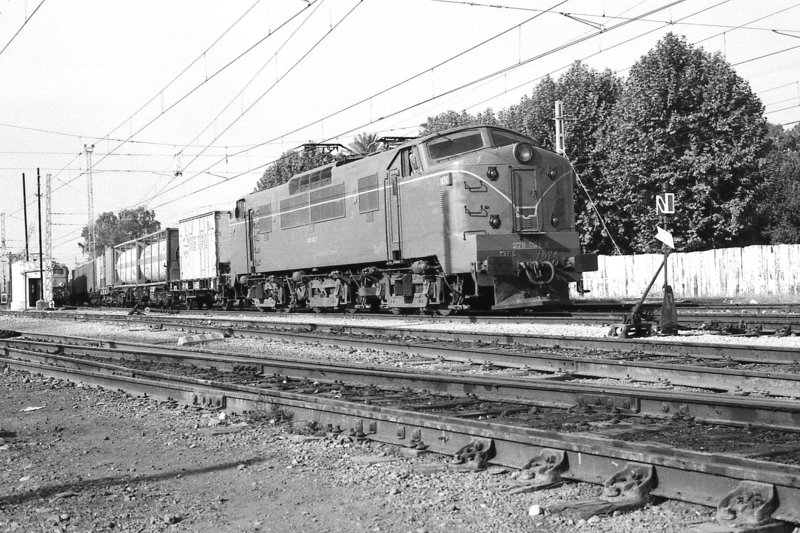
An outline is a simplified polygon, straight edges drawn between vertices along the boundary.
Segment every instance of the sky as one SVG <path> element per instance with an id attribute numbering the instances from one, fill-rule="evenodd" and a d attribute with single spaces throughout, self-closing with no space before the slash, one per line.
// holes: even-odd
<path id="1" fill-rule="evenodd" d="M 578 59 L 594 69 L 609 69 L 621 76 L 669 31 L 706 51 L 722 53 L 763 102 L 768 121 L 791 128 L 800 121 L 800 1 L 704 0 L 491 0 L 485 2 L 452 0 L 250 0 L 219 2 L 203 0 L 0 0 L 0 212 L 5 213 L 5 243 L 12 252 L 24 249 L 22 173 L 26 178 L 31 253 L 38 253 L 36 180 L 38 168 L 45 211 L 46 176 L 50 174 L 53 256 L 70 267 L 83 261 L 78 242 L 89 215 L 88 182 L 91 177 L 94 215 L 141 206 L 154 210 L 163 227 L 175 227 L 181 219 L 213 210 L 231 210 L 236 200 L 252 191 L 265 168 L 282 153 L 311 141 L 350 144 L 359 132 L 389 136 L 414 136 L 428 117 L 450 110 L 476 113 L 491 107 L 495 112 L 516 103 L 546 75 L 556 78 Z"/>

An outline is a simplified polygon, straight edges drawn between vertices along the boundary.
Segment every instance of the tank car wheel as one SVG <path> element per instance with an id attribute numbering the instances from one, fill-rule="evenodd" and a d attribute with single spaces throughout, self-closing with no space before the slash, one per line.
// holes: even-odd
<path id="1" fill-rule="evenodd" d="M 401 315 L 402 311 L 402 309 L 401 308 L 393 307 L 391 308 L 390 309 L 392 314 L 395 315 Z"/>

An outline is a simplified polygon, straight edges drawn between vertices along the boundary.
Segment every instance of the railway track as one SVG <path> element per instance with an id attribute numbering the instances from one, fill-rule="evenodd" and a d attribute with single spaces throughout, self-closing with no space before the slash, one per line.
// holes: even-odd
<path id="1" fill-rule="evenodd" d="M 304 334 L 320 343 L 345 343 L 358 347 L 358 339 L 380 337 L 387 338 L 387 351 L 401 339 L 405 350 L 414 342 L 425 343 L 430 342 L 467 344 L 478 347 L 486 345 L 516 345 L 534 349 L 594 350 L 605 352 L 620 352 L 623 358 L 650 356 L 680 357 L 759 364 L 787 364 L 800 363 L 800 355 L 796 348 L 743 344 L 715 344 L 654 337 L 638 339 L 623 339 L 593 336 L 572 336 L 509 332 L 490 332 L 473 329 L 447 330 L 425 321 L 395 319 L 381 326 L 358 318 L 325 322 L 304 320 L 300 317 L 282 316 L 275 319 L 257 319 L 232 316 L 142 315 L 132 316 L 104 313 L 43 312 L 39 313 L 25 313 L 26 316 L 84 321 L 104 321 L 121 324 L 139 324 L 151 327 L 224 334 L 242 337 L 278 337 L 302 339 Z M 514 361 L 507 356 L 490 362 L 521 366 L 525 364 L 522 360 Z M 335 339 L 326 339 L 325 335 L 333 335 Z"/>
<path id="2" fill-rule="evenodd" d="M 709 389 L 720 389 L 718 369 L 693 367 L 695 386 L 702 386 L 706 391 L 664 390 L 609 383 L 595 384 L 590 381 L 577 381 L 570 375 L 526 371 L 523 376 L 509 376 L 493 372 L 467 374 L 451 368 L 446 372 L 390 367 L 396 360 L 390 360 L 379 366 L 338 364 L 270 357 L 236 356 L 207 352 L 196 352 L 135 344 L 29 334 L 23 339 L 0 339 L 0 345 L 5 352 L 38 361 L 68 366 L 82 365 L 86 357 L 127 361 L 168 362 L 177 365 L 250 372 L 256 375 L 275 375 L 293 378 L 428 391 L 449 395 L 468 396 L 487 401 L 518 402 L 524 404 L 565 409 L 576 407 L 583 409 L 661 418 L 678 417 L 710 423 L 721 423 L 788 431 L 800 430 L 795 421 L 800 414 L 800 402 L 785 398 L 800 392 L 800 376 L 755 374 L 739 378 L 734 390 L 741 391 L 755 383 L 764 391 L 780 391 L 783 400 L 774 392 L 771 398 L 709 393 Z M 596 363 L 601 367 L 592 377 L 609 377 L 602 368 L 610 363 L 601 360 Z M 649 376 L 656 376 L 665 366 L 659 365 L 649 369 Z M 737 380 L 734 374 L 724 374 L 722 379 L 726 384 Z M 671 373 L 676 377 L 687 368 L 673 368 Z"/>
<path id="3" fill-rule="evenodd" d="M 643 504 L 651 495 L 719 507 L 719 516 L 736 517 L 739 523 L 759 518 L 771 522 L 775 530 L 790 530 L 800 517 L 800 467 L 784 462 L 798 451 L 794 438 L 785 439 L 784 458 L 756 452 L 770 461 L 715 451 L 713 437 L 702 447 L 713 452 L 689 450 L 652 443 L 653 434 L 663 435 L 688 429 L 697 437 L 706 426 L 681 415 L 668 422 L 651 423 L 650 433 L 636 429 L 646 422 L 619 420 L 607 425 L 609 416 L 620 418 L 620 408 L 577 410 L 559 416 L 574 427 L 557 431 L 533 428 L 531 422 L 540 422 L 549 406 L 536 407 L 501 388 L 486 388 L 494 398 L 483 400 L 465 390 L 436 393 L 405 389 L 395 381 L 400 374 L 382 374 L 381 379 L 395 386 L 361 383 L 357 388 L 334 379 L 325 386 L 314 383 L 322 375 L 330 379 L 333 366 L 310 365 L 304 370 L 288 370 L 273 360 L 190 353 L 160 347 L 122 346 L 80 346 L 85 340 L 39 341 L 39 348 L 10 339 L 4 341 L 2 363 L 11 368 L 155 397 L 240 411 L 263 408 L 284 409 L 339 438 L 368 439 L 394 444 L 418 453 L 424 450 L 454 456 L 453 469 L 480 469 L 489 464 L 525 469 L 524 482 L 510 483 L 503 490 L 533 491 L 568 479 L 604 484 L 604 496 L 597 500 L 572 502 L 556 512 L 596 513 L 598 504 L 607 509 L 622 509 Z M 132 360 L 151 359 L 146 369 L 131 368 Z M 760 501 L 765 505 L 742 510 L 740 501 Z M 489 374 L 490 384 L 538 380 L 502 380 Z M 650 434 L 648 442 L 622 436 L 626 434 Z M 778 449 L 771 429 L 769 447 L 773 453 Z M 306 377 L 289 378 L 295 372 L 307 372 Z M 731 440 L 740 445 L 746 432 Z M 451 372 L 444 381 L 457 382 Z M 189 359 L 175 362 L 180 354 Z"/>
<path id="4" fill-rule="evenodd" d="M 795 331 L 800 331 L 800 304 L 697 304 L 691 303 L 677 304 L 677 315 L 679 327 L 683 329 L 716 331 L 734 335 L 750 336 L 767 335 L 788 335 Z M 551 310 L 544 308 L 527 313 L 511 315 L 503 313 L 477 315 L 471 314 L 462 315 L 456 314 L 441 316 L 435 313 L 423 315 L 402 315 L 407 319 L 415 319 L 435 324 L 580 324 L 598 326 L 609 326 L 622 323 L 630 314 L 633 304 L 623 303 L 581 303 L 564 309 Z M 248 308 L 231 312 L 212 309 L 188 311 L 148 309 L 154 315 L 164 317 L 180 313 L 197 313 L 214 318 L 244 320 L 247 315 L 270 316 L 259 314 Z M 355 317 L 378 321 L 397 321 L 399 317 L 388 313 L 357 313 Z M 648 303 L 643 308 L 644 316 L 657 323 L 660 313 L 660 303 Z M 99 309 L 87 310 L 78 309 L 67 311 L 46 312 L 52 314 L 72 313 L 79 317 L 104 313 Z M 302 316 L 303 311 L 291 315 Z M 330 317 L 336 314 L 324 313 Z"/>

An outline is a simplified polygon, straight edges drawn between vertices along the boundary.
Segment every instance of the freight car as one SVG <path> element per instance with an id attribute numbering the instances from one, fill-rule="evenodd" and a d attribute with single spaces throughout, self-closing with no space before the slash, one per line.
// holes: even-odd
<path id="1" fill-rule="evenodd" d="M 216 303 L 227 304 L 232 294 L 229 277 L 228 212 L 215 211 L 179 221 L 179 227 L 166 229 L 110 247 L 91 262 L 76 267 L 70 286 L 71 301 L 77 305 L 131 306 L 145 299 L 150 306 L 163 307 L 212 305 Z"/>
<path id="2" fill-rule="evenodd" d="M 567 159 L 534 145 L 530 139 L 512 130 L 491 126 L 461 127 L 408 141 L 367 157 L 349 158 L 293 176 L 286 184 L 250 194 L 238 200 L 231 225 L 231 269 L 237 297 L 250 299 L 260 310 L 307 308 L 321 310 L 388 309 L 395 313 L 434 309 L 442 314 L 469 309 L 509 310 L 569 302 L 568 283 L 581 283 L 581 272 L 597 270 L 596 255 L 581 253 L 575 226 L 573 195 L 575 175 Z"/>
<path id="3" fill-rule="evenodd" d="M 189 308 L 211 307 L 216 304 L 229 308 L 234 302 L 230 275 L 229 212 L 216 211 L 181 220 L 178 227 L 179 243 L 180 275 L 178 280 L 173 280 L 171 287 L 174 297 Z"/>

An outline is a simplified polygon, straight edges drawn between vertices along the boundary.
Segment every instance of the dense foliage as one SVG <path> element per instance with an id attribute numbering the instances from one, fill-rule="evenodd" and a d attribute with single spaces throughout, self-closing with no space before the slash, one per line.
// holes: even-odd
<path id="1" fill-rule="evenodd" d="M 765 177 L 766 182 L 761 199 L 764 213 L 763 221 L 770 243 L 800 243 L 800 124 L 788 131 L 779 126 L 770 127 L 770 135 L 772 142 L 772 148 L 762 167 L 762 173 Z"/>
<path id="2" fill-rule="evenodd" d="M 670 33 L 634 65 L 610 117 L 598 148 L 604 156 L 601 179 L 597 185 L 603 194 L 598 204 L 608 217 L 609 226 L 616 228 L 623 252 L 643 252 L 660 250 L 660 243 L 652 238 L 659 219 L 654 208 L 654 197 L 663 190 L 675 193 L 678 208 L 669 223 L 677 244 L 682 251 L 756 243 L 758 235 L 758 207 L 755 193 L 763 185 L 758 163 L 766 154 L 768 146 L 766 123 L 761 102 L 720 54 L 711 55 L 691 46 Z"/>
<path id="3" fill-rule="evenodd" d="M 789 133 L 775 127 L 770 137 L 761 102 L 723 57 L 692 46 L 683 39 L 669 33 L 631 68 L 629 76 L 624 80 L 607 71 L 597 72 L 577 62 L 556 81 L 546 77 L 520 103 L 498 112 L 496 123 L 526 133 L 544 148 L 554 149 L 554 101 L 564 101 L 567 154 L 597 209 L 587 201 L 580 186 L 576 192 L 576 217 L 585 249 L 614 254 L 617 244 L 623 253 L 656 251 L 661 245 L 654 238 L 656 224 L 661 222 L 655 211 L 655 195 L 665 190 L 675 193 L 677 212 L 668 222 L 679 250 L 685 251 L 752 244 L 800 242 L 800 159 L 798 127 Z M 435 127 L 480 123 L 475 115 L 450 112 L 427 119 L 425 132 L 437 131 Z M 607 232 L 598 215 L 598 211 L 607 224 Z"/>
<path id="4" fill-rule="evenodd" d="M 330 163 L 336 160 L 337 156 L 328 150 L 316 148 L 304 148 L 297 150 L 293 150 L 285 152 L 272 164 L 268 166 L 264 173 L 257 183 L 255 191 L 267 189 L 285 183 L 294 175 L 313 168 Z"/>
<path id="5" fill-rule="evenodd" d="M 140 206 L 134 209 L 122 209 L 118 215 L 113 212 L 103 212 L 95 219 L 95 234 L 96 238 L 95 249 L 95 255 L 101 255 L 107 247 L 108 247 L 155 232 L 161 229 L 161 223 L 155 219 L 155 212 Z M 88 225 L 83 227 L 82 233 L 83 243 L 79 243 L 80 247 L 85 250 L 88 239 Z"/>

